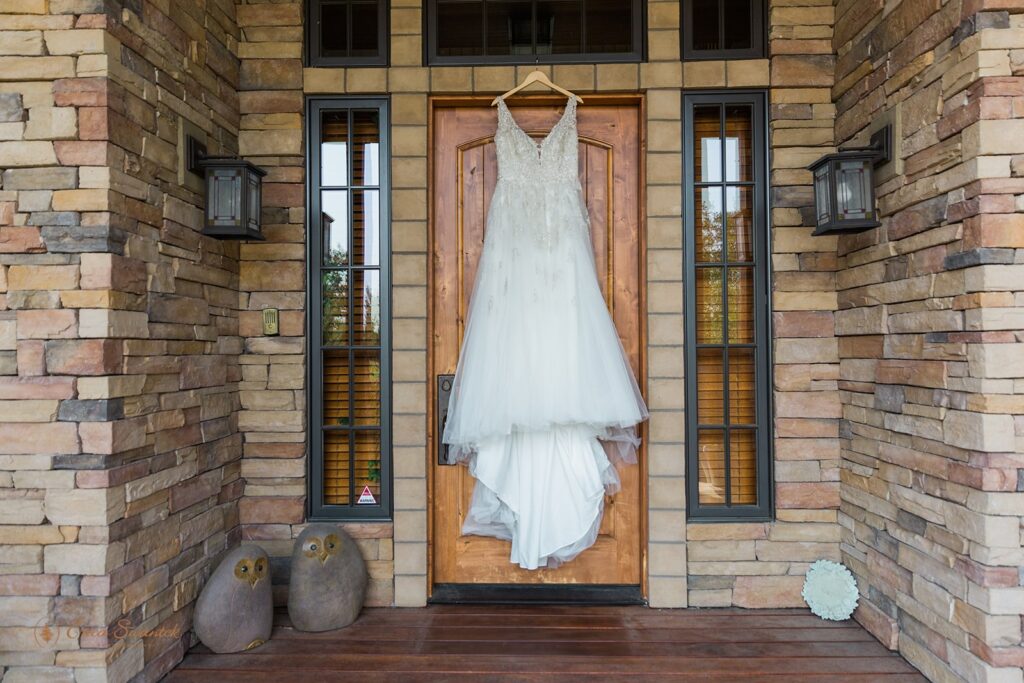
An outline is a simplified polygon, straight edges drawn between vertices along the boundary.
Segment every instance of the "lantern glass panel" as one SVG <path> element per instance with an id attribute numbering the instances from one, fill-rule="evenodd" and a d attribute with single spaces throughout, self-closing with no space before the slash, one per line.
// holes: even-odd
<path id="1" fill-rule="evenodd" d="M 247 180 L 246 185 L 248 192 L 247 211 L 246 220 L 248 229 L 252 232 L 259 232 L 261 229 L 261 208 L 262 204 L 261 195 L 262 181 L 258 175 L 247 169 L 245 173 Z"/>
<path id="2" fill-rule="evenodd" d="M 860 220 L 869 219 L 873 216 L 871 184 L 870 161 L 865 159 L 839 160 L 836 165 L 837 220 Z"/>
<path id="3" fill-rule="evenodd" d="M 239 222 L 241 194 L 242 190 L 241 175 L 236 169 L 215 169 L 207 173 L 208 191 L 208 220 L 218 225 L 237 225 Z"/>
<path id="4" fill-rule="evenodd" d="M 818 167 L 814 172 L 814 186 L 817 220 L 817 224 L 821 225 L 829 223 L 831 219 L 831 198 L 829 176 L 830 164 L 826 163 Z"/>

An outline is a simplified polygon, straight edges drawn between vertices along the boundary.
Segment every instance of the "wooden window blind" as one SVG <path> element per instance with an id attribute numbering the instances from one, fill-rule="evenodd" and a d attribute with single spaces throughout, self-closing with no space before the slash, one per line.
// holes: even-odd
<path id="1" fill-rule="evenodd" d="M 311 518 L 386 518 L 390 516 L 389 407 L 389 326 L 388 211 L 387 106 L 385 101 L 340 99 L 311 99 L 309 103 L 310 143 L 308 172 L 310 180 L 310 338 L 310 401 L 312 468 L 310 480 Z"/>
<path id="2" fill-rule="evenodd" d="M 307 62 L 312 66 L 385 66 L 388 60 L 388 3 L 384 0 L 309 0 L 306 4 Z"/>
<path id="3" fill-rule="evenodd" d="M 770 514 L 770 465 L 767 314 L 767 232 L 764 94 L 735 92 L 727 94 L 684 94 L 685 142 L 686 321 L 688 434 L 687 439 L 688 506 L 691 518 L 767 518 Z"/>

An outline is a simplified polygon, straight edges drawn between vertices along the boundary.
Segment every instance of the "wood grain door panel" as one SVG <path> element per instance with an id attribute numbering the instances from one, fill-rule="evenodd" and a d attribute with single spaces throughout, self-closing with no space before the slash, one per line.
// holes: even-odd
<path id="1" fill-rule="evenodd" d="M 455 372 L 470 297 L 483 244 L 486 215 L 497 178 L 497 165 L 493 135 L 497 124 L 496 110 L 482 101 L 460 106 L 435 106 L 432 111 L 432 156 L 431 365 L 434 376 Z M 461 527 L 475 484 L 466 467 L 437 465 L 437 433 L 431 433 L 433 582 L 438 583 L 640 584 L 641 573 L 641 466 L 619 467 L 623 490 L 606 500 L 605 514 L 597 542 L 573 561 L 555 569 L 525 571 L 509 561 L 509 543 L 492 538 L 461 535 Z M 592 240 L 600 284 L 636 377 L 642 378 L 641 214 L 640 203 L 642 197 L 640 115 L 638 103 L 589 103 L 577 109 L 580 140 L 580 176 L 591 221 Z M 511 108 L 520 128 L 542 138 L 561 115 L 563 104 L 533 103 Z"/>

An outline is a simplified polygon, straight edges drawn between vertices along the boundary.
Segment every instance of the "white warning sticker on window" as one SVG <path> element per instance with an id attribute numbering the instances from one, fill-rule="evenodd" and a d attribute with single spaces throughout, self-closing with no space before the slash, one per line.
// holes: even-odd
<path id="1" fill-rule="evenodd" d="M 363 505 L 375 505 L 376 501 L 368 485 L 363 487 L 363 489 L 361 494 L 356 504 Z"/>

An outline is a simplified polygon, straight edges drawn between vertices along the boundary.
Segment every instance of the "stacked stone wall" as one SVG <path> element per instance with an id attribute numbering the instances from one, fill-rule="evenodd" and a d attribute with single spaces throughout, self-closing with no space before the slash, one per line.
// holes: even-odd
<path id="1" fill-rule="evenodd" d="M 1024 650 L 1021 645 L 1022 579 L 1021 515 L 1024 511 L 1024 397 L 1024 293 L 1024 156 L 1024 5 L 1013 0 L 905 0 L 898 2 L 840 0 L 837 4 L 836 138 L 839 143 L 862 140 L 871 123 L 890 118 L 896 125 L 897 176 L 881 176 L 878 188 L 882 227 L 839 240 L 839 309 L 835 319 L 841 359 L 840 386 L 844 417 L 841 522 L 843 529 L 843 557 L 860 580 L 863 601 L 856 617 L 884 642 L 902 653 L 934 681 L 1021 681 Z"/>
<path id="2" fill-rule="evenodd" d="M 200 236 L 203 198 L 179 180 L 179 128 L 186 119 L 206 133 L 211 153 L 236 153 L 239 122 L 237 36 L 232 0 L 7 0 L 0 3 L 0 537 L 0 670 L 7 680 L 158 680 L 192 643 L 191 612 L 199 588 L 217 557 L 239 541 L 238 502 L 243 490 L 236 382 L 239 378 L 238 246 Z"/>

